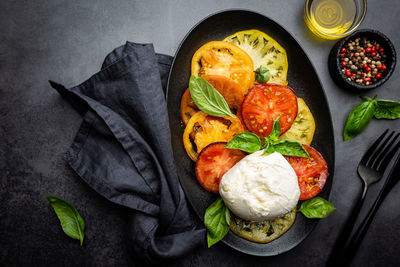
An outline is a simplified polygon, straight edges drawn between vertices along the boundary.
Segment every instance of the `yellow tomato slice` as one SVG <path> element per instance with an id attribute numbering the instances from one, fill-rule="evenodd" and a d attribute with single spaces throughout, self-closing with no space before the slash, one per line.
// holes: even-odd
<path id="1" fill-rule="evenodd" d="M 232 43 L 238 46 L 249 54 L 253 61 L 254 69 L 255 70 L 261 66 L 268 68 L 271 76 L 268 83 L 274 83 L 283 85 L 287 85 L 287 81 L 288 63 L 286 51 L 278 42 L 268 35 L 258 30 L 247 30 L 235 33 L 232 35 L 225 38 L 224 41 Z"/>
<path id="2" fill-rule="evenodd" d="M 207 43 L 198 49 L 193 56 L 191 67 L 191 74 L 193 75 L 202 77 L 206 75 L 219 75 L 227 77 L 236 82 L 240 87 L 243 93 L 247 93 L 248 89 L 254 84 L 254 66 L 251 57 L 243 50 L 234 44 L 222 41 L 213 41 L 208 43 Z"/>
<path id="3" fill-rule="evenodd" d="M 242 124 L 238 118 L 224 117 L 226 118 L 215 117 L 208 115 L 201 111 L 199 111 L 191 117 L 185 129 L 183 136 L 183 141 L 185 149 L 189 157 L 194 161 L 196 161 L 199 153 L 205 147 L 209 144 L 215 142 L 227 142 L 231 140 L 235 134 L 245 132 Z"/>
<path id="4" fill-rule="evenodd" d="M 286 139 L 298 141 L 302 144 L 310 145 L 313 139 L 314 133 L 316 128 L 314 118 L 310 110 L 302 98 L 297 98 L 298 104 L 298 112 L 294 122 L 290 129 L 284 134 L 279 139 Z"/>

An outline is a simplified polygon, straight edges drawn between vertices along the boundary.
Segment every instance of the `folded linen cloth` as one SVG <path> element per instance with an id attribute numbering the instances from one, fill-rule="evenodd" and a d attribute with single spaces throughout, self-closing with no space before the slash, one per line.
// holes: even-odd
<path id="1" fill-rule="evenodd" d="M 99 193 L 111 201 L 129 208 L 132 213 L 130 221 L 131 238 L 136 255 L 152 262 L 156 262 L 179 257 L 206 243 L 204 226 L 198 225 L 189 210 L 185 196 L 179 182 L 173 159 L 165 95 L 167 79 L 173 57 L 154 53 L 153 45 L 128 42 L 107 55 L 100 71 L 78 86 L 67 88 L 50 80 L 50 84 L 85 117 L 73 143 L 65 156 L 68 163 L 85 182 Z"/>

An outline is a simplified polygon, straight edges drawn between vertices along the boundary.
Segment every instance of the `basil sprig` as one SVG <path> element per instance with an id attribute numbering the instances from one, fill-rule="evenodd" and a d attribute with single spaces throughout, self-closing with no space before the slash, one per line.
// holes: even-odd
<path id="1" fill-rule="evenodd" d="M 233 149 L 237 149 L 250 153 L 252 153 L 260 150 L 262 146 L 260 138 L 255 134 L 253 133 L 247 132 L 243 132 L 245 133 L 240 133 L 236 135 L 229 141 L 225 147 L 228 148 Z"/>
<path id="2" fill-rule="evenodd" d="M 75 207 L 70 203 L 60 198 L 52 196 L 44 196 L 49 201 L 55 212 L 61 224 L 61 226 L 65 234 L 74 239 L 80 240 L 80 244 L 83 244 L 85 224 L 83 219 L 80 215 Z"/>
<path id="3" fill-rule="evenodd" d="M 307 151 L 305 149 L 299 142 L 291 140 L 278 140 L 281 132 L 281 127 L 279 122 L 280 118 L 279 116 L 275 121 L 274 119 L 273 128 L 269 136 L 262 141 L 257 135 L 248 132 L 242 133 L 236 135 L 227 143 L 226 148 L 234 149 L 238 149 L 247 152 L 252 153 L 264 149 L 263 155 L 270 154 L 274 152 L 278 152 L 283 155 L 290 156 L 304 157 L 309 158 Z"/>
<path id="4" fill-rule="evenodd" d="M 210 115 L 218 117 L 235 117 L 230 110 L 228 105 L 223 96 L 206 80 L 202 78 L 191 75 L 189 82 L 189 86 L 190 94 L 193 100 L 199 109 L 204 112 Z"/>
<path id="5" fill-rule="evenodd" d="M 362 97 L 365 101 L 355 107 L 350 113 L 347 120 L 344 131 L 343 136 L 345 141 L 353 138 L 358 135 L 365 130 L 371 121 L 374 116 L 377 119 L 400 119 L 400 103 L 395 101 L 387 100 L 377 100 L 377 94 L 374 98 Z"/>
<path id="6" fill-rule="evenodd" d="M 314 197 L 314 198 L 304 201 L 301 205 L 299 210 L 298 211 L 308 218 L 324 218 L 326 217 L 332 212 L 336 209 L 330 202 L 320 197 Z"/>
<path id="7" fill-rule="evenodd" d="M 230 217 L 230 213 L 228 209 L 225 205 L 221 197 L 220 197 L 207 208 L 204 217 L 204 223 L 207 230 L 207 239 L 208 247 L 210 247 L 222 239 L 229 231 Z"/>

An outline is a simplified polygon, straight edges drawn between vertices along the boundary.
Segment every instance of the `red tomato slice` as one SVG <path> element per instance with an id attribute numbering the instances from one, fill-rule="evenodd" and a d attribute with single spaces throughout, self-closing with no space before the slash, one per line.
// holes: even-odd
<path id="1" fill-rule="evenodd" d="M 226 142 L 216 142 L 210 144 L 203 149 L 199 155 L 196 163 L 195 170 L 196 176 L 201 186 L 208 191 L 218 194 L 219 192 L 219 185 L 223 175 L 247 154 L 239 150 L 225 148 Z"/>
<path id="2" fill-rule="evenodd" d="M 285 157 L 291 165 L 295 171 L 298 177 L 298 181 L 301 193 L 299 199 L 304 200 L 309 199 L 315 196 L 321 191 L 324 186 L 327 179 L 328 173 L 328 168 L 327 164 L 322 156 L 318 151 L 311 147 L 307 145 L 303 145 L 309 154 L 310 155 L 310 159 L 299 157 L 285 156 Z"/>
<path id="3" fill-rule="evenodd" d="M 283 134 L 288 130 L 289 130 L 295 119 L 298 111 L 297 100 L 293 90 L 290 87 L 276 84 L 257 84 L 249 91 L 244 100 L 241 108 L 243 120 L 248 130 L 262 137 L 267 137 L 270 133 L 272 129 L 274 120 L 280 116 L 281 134 Z"/>

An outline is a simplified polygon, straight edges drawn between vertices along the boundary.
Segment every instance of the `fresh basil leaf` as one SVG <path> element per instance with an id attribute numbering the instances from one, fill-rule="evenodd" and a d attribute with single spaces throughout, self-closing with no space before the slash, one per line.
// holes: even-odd
<path id="1" fill-rule="evenodd" d="M 225 211 L 225 220 L 229 227 L 230 223 L 230 212 L 228 208 L 226 208 Z"/>
<path id="2" fill-rule="evenodd" d="M 314 198 L 304 201 L 301 205 L 299 210 L 298 211 L 304 213 L 302 214 L 308 218 L 324 218 L 326 217 L 332 212 L 336 209 L 330 202 L 320 197 L 314 197 Z"/>
<path id="3" fill-rule="evenodd" d="M 65 234 L 74 239 L 79 239 L 82 247 L 84 236 L 84 232 L 85 224 L 83 219 L 80 215 L 75 207 L 70 203 L 60 198 L 52 196 L 44 196 L 49 201 L 55 212 L 59 220 L 60 220 L 61 226 Z"/>
<path id="4" fill-rule="evenodd" d="M 344 133 L 344 141 L 348 140 L 354 137 L 363 132 L 370 122 L 374 114 L 375 108 L 377 104 L 376 100 L 372 99 L 364 102 L 355 107 L 350 113 L 345 126 Z"/>
<path id="5" fill-rule="evenodd" d="M 275 119 L 273 123 L 273 127 L 271 132 L 269 136 L 268 137 L 271 141 L 275 142 L 278 141 L 279 137 L 281 133 L 281 126 L 279 120 L 280 122 L 280 115 L 279 117 Z"/>
<path id="6" fill-rule="evenodd" d="M 389 100 L 377 100 L 377 105 L 374 111 L 374 114 L 375 118 L 380 119 L 399 119 L 400 117 L 400 102 L 393 101 Z"/>
<path id="7" fill-rule="evenodd" d="M 270 78 L 270 73 L 268 69 L 269 68 L 263 67 L 265 66 L 260 66 L 255 72 L 255 78 L 258 83 L 267 83 Z"/>
<path id="8" fill-rule="evenodd" d="M 224 98 L 209 82 L 202 78 L 191 75 L 189 85 L 190 94 L 193 100 L 199 109 L 208 114 L 213 116 L 220 117 L 235 117 L 231 112 L 227 103 Z"/>
<path id="9" fill-rule="evenodd" d="M 230 217 L 230 213 L 228 209 L 225 205 L 221 197 L 220 197 L 207 208 L 204 217 L 204 223 L 207 230 L 207 237 L 208 247 L 210 247 L 219 241 L 228 233 L 229 229 Z"/>
<path id="10" fill-rule="evenodd" d="M 252 153 L 257 151 L 261 149 L 261 141 L 259 137 L 256 134 L 248 132 L 244 132 L 236 135 L 229 141 L 225 147 L 227 148 L 234 149 L 238 149 L 247 152 Z"/>
<path id="11" fill-rule="evenodd" d="M 282 140 L 272 145 L 274 149 L 277 152 L 281 153 L 282 155 L 291 156 L 302 157 L 309 158 L 309 155 L 305 148 L 298 142 L 293 140 Z"/>

